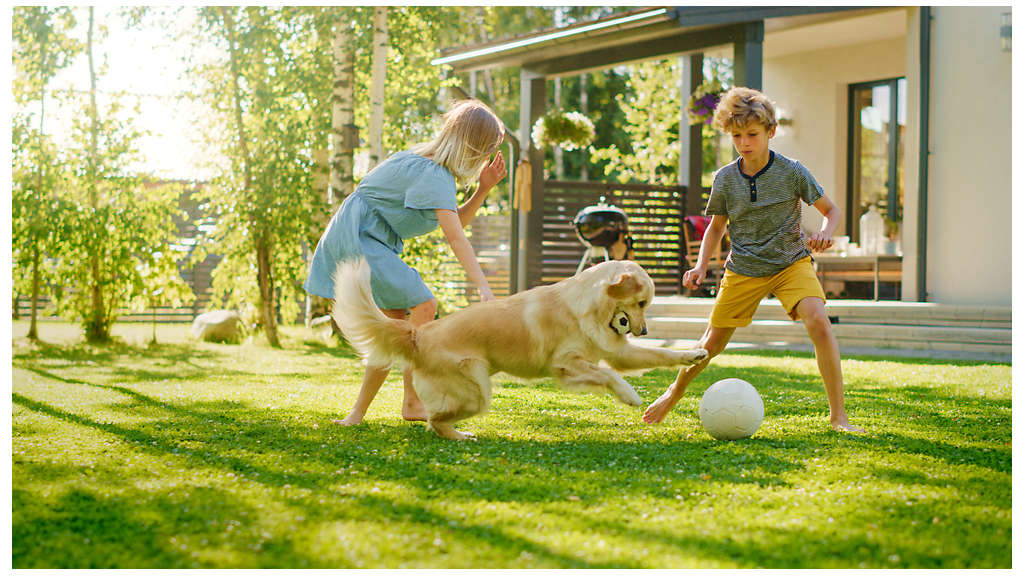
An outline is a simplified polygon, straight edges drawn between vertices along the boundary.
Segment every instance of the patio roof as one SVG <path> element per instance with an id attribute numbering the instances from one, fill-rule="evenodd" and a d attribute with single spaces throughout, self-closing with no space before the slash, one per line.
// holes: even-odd
<path id="1" fill-rule="evenodd" d="M 711 46 L 762 41 L 763 27 L 749 26 L 765 19 L 818 14 L 864 8 L 857 7 L 824 6 L 748 7 L 712 6 L 708 7 L 654 7 L 637 9 L 560 28 L 552 28 L 486 43 L 443 50 L 440 57 L 431 62 L 435 65 L 450 65 L 457 71 L 469 71 L 495 67 L 520 67 L 545 76 L 555 76 L 608 67 L 632 61 L 674 54 L 699 51 Z"/>

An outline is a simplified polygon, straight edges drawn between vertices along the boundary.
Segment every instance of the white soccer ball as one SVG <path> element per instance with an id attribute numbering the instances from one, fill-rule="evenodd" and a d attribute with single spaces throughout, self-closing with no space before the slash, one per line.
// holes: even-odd
<path id="1" fill-rule="evenodd" d="M 714 383 L 704 392 L 699 409 L 700 420 L 705 430 L 713 437 L 720 440 L 734 440 L 751 436 L 757 431 L 763 419 L 764 413 L 764 404 L 758 392 L 750 383 L 738 378 L 727 378 Z"/>

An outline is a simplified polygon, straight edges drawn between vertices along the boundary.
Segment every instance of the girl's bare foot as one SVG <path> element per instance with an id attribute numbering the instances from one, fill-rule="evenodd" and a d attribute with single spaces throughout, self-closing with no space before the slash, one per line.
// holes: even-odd
<path id="1" fill-rule="evenodd" d="M 363 414 L 357 414 L 353 412 L 343 419 L 336 419 L 332 420 L 333 423 L 342 426 L 352 426 L 360 424 L 363 420 Z"/>
<path id="2" fill-rule="evenodd" d="M 427 421 L 427 414 L 422 402 L 418 402 L 413 405 L 408 403 L 404 403 L 402 409 L 402 416 L 404 420 L 411 421 Z"/>
<path id="3" fill-rule="evenodd" d="M 831 427 L 835 430 L 841 432 L 863 433 L 866 431 L 862 428 L 851 424 L 847 421 L 841 421 L 837 422 L 831 422 Z"/>

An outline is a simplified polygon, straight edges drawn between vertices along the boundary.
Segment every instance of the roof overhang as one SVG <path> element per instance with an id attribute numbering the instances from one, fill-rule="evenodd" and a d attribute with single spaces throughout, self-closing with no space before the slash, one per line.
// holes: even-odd
<path id="1" fill-rule="evenodd" d="M 431 62 L 435 65 L 449 65 L 456 71 L 468 71 L 499 67 L 521 67 L 546 76 L 552 76 L 608 67 L 643 59 L 699 51 L 705 48 L 743 41 L 748 29 L 745 24 L 768 19 L 860 9 L 865 7 L 813 6 L 751 7 L 711 6 L 707 7 L 662 7 L 638 9 L 561 28 L 553 28 L 483 44 L 443 50 L 440 57 Z"/>

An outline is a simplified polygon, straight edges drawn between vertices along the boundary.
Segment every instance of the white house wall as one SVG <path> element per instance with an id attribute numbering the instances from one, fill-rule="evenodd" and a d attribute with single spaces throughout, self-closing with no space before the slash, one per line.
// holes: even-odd
<path id="1" fill-rule="evenodd" d="M 1008 7 L 934 7 L 931 51 L 931 151 L 929 175 L 926 286 L 929 301 L 953 304 L 1011 305 L 1010 215 L 1011 167 L 1011 94 L 1010 53 L 1000 52 L 999 35 L 1001 15 Z M 904 187 L 904 301 L 917 299 L 916 232 L 919 143 L 917 118 L 919 110 L 918 8 L 897 9 L 852 17 L 846 25 L 872 31 L 867 42 L 836 45 L 839 37 L 845 43 L 858 36 L 844 35 L 841 21 L 765 33 L 764 90 L 792 120 L 791 126 L 783 126 L 773 143 L 775 149 L 806 164 L 835 203 L 846 210 L 847 101 L 849 84 L 906 76 L 908 81 Z M 814 209 L 804 211 L 804 227 L 816 230 L 821 218 Z M 807 49 L 815 36 L 821 39 L 817 48 Z M 840 224 L 838 234 L 845 234 L 845 221 Z"/>
<path id="2" fill-rule="evenodd" d="M 1011 53 L 1001 51 L 999 37 L 1002 13 L 1010 10 L 1006 7 L 944 7 L 933 7 L 931 107 L 931 155 L 929 167 L 927 288 L 930 301 L 1010 306 L 1011 300 L 1011 108 Z"/>
<path id="3" fill-rule="evenodd" d="M 793 121 L 790 126 L 781 126 L 773 143 L 774 149 L 787 156 L 799 160 L 810 169 L 829 197 L 845 210 L 846 202 L 846 166 L 848 85 L 855 83 L 905 76 L 906 63 L 904 38 L 887 40 L 769 58 L 764 61 L 764 90 Z M 804 228 L 815 229 L 820 227 L 821 217 L 816 210 L 804 210 Z M 841 222 L 838 234 L 846 234 L 845 222 Z M 771 36 L 765 40 L 765 51 L 769 52 Z"/>

